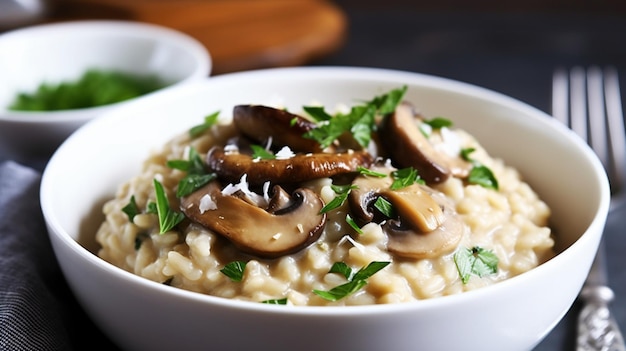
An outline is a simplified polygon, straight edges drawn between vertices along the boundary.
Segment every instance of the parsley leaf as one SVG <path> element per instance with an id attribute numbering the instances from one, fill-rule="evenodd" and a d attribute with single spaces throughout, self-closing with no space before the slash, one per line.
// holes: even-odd
<path id="1" fill-rule="evenodd" d="M 433 129 L 440 129 L 446 127 L 451 127 L 453 124 L 451 120 L 441 117 L 435 117 L 435 118 L 428 120 L 424 120 L 423 122 L 427 124 Z"/>
<path id="2" fill-rule="evenodd" d="M 337 273 L 343 275 L 347 280 L 351 280 L 353 273 L 351 268 L 344 262 L 335 262 L 331 267 L 329 271 L 329 273 Z"/>
<path id="3" fill-rule="evenodd" d="M 337 208 L 343 205 L 351 191 L 352 190 L 358 187 L 354 185 L 349 184 L 347 185 L 331 185 L 332 190 L 338 195 L 320 210 L 320 214 L 328 212 Z"/>
<path id="4" fill-rule="evenodd" d="M 220 271 L 222 273 L 235 282 L 240 282 L 243 278 L 244 273 L 247 262 L 243 261 L 234 261 L 225 265 Z"/>
<path id="5" fill-rule="evenodd" d="M 497 273 L 498 257 L 490 250 L 486 250 L 480 247 L 476 246 L 470 249 L 468 248 L 462 248 L 457 251 L 454 256 L 454 261 L 460 276 L 463 284 L 466 284 L 469 280 L 472 274 L 482 277 L 488 275 Z"/>
<path id="6" fill-rule="evenodd" d="M 483 165 L 479 162 L 471 158 L 470 154 L 476 150 L 473 148 L 465 148 L 461 150 L 461 157 L 465 160 L 472 163 L 473 165 L 468 177 L 468 183 L 482 186 L 486 188 L 495 190 L 499 190 L 499 184 L 497 179 L 491 170 L 487 167 Z"/>
<path id="7" fill-rule="evenodd" d="M 319 290 L 312 290 L 315 294 L 329 301 L 337 301 L 346 297 L 356 292 L 364 287 L 367 283 L 367 279 L 388 265 L 391 262 L 375 261 L 362 268 L 357 272 L 353 274 L 352 269 L 346 264 L 342 262 L 335 262 L 329 271 L 329 273 L 337 273 L 341 274 L 348 279 L 347 283 L 335 287 L 327 291 Z"/>
<path id="8" fill-rule="evenodd" d="M 253 152 L 252 157 L 254 159 L 271 160 L 276 158 L 276 156 L 271 152 L 267 150 L 263 147 L 259 145 L 252 144 L 250 146 Z"/>
<path id="9" fill-rule="evenodd" d="M 304 108 L 313 117 L 318 120 L 317 126 L 307 132 L 302 136 L 316 141 L 324 148 L 328 147 L 338 138 L 346 132 L 350 132 L 355 140 L 363 147 L 367 147 L 371 139 L 371 134 L 376 128 L 375 121 L 377 113 L 384 115 L 393 112 L 398 104 L 402 99 L 407 89 L 407 85 L 401 88 L 392 90 L 386 94 L 374 98 L 360 105 L 353 106 L 348 114 L 338 114 L 332 117 L 321 109 L 323 108 L 309 107 Z"/>
<path id="10" fill-rule="evenodd" d="M 288 301 L 288 299 L 286 298 L 283 298 L 279 299 L 271 299 L 262 301 L 260 302 L 264 304 L 277 305 L 287 305 Z"/>
<path id="11" fill-rule="evenodd" d="M 214 173 L 200 175 L 198 174 L 191 174 L 185 177 L 179 182 L 176 195 L 179 198 L 186 196 L 192 193 L 204 185 L 208 183 L 218 176 Z"/>
<path id="12" fill-rule="evenodd" d="M 130 199 L 128 204 L 122 208 L 122 210 L 128 217 L 130 222 L 133 222 L 133 220 L 136 215 L 141 213 L 136 203 L 135 197 L 133 194 Z"/>
<path id="13" fill-rule="evenodd" d="M 499 190 L 499 184 L 495 176 L 489 168 L 483 165 L 475 164 L 470 171 L 468 178 L 468 182 L 471 184 L 475 184 L 480 185 L 486 188 L 490 189 Z"/>
<path id="14" fill-rule="evenodd" d="M 366 168 L 362 166 L 358 166 L 357 169 L 358 172 L 363 175 L 376 177 L 381 178 L 383 178 L 387 176 L 387 174 L 379 172 L 374 171 L 370 169 Z"/>
<path id="15" fill-rule="evenodd" d="M 394 218 L 395 216 L 395 211 L 391 202 L 390 202 L 381 196 L 380 195 L 374 203 L 374 207 L 384 215 L 388 218 Z"/>
<path id="16" fill-rule="evenodd" d="M 363 234 L 363 230 L 360 228 L 349 214 L 347 214 L 346 217 L 346 221 L 350 226 L 352 228 L 359 234 Z"/>
<path id="17" fill-rule="evenodd" d="M 316 121 L 324 121 L 329 120 L 333 117 L 325 111 L 324 107 L 318 106 L 304 106 L 303 108 L 305 112 L 306 112 Z"/>
<path id="18" fill-rule="evenodd" d="M 165 233 L 173 228 L 183 220 L 184 216 L 181 212 L 177 212 L 171 209 L 166 195 L 164 189 L 162 185 L 158 180 L 154 179 L 153 181 L 156 195 L 156 204 L 160 230 L 159 233 L 161 234 Z"/>
<path id="19" fill-rule="evenodd" d="M 216 174 L 212 173 L 207 173 L 204 166 L 204 163 L 198 152 L 193 148 L 189 148 L 189 160 L 169 160 L 167 163 L 168 167 L 179 170 L 186 171 L 188 174 L 179 182 L 176 195 L 179 198 L 186 196 L 190 194 L 215 178 L 216 178 Z"/>
<path id="20" fill-rule="evenodd" d="M 416 169 L 412 167 L 408 167 L 394 171 L 391 174 L 394 180 L 390 187 L 391 190 L 397 190 L 406 187 L 410 186 L 415 183 L 425 184 L 424 182 L 420 177 Z"/>
<path id="21" fill-rule="evenodd" d="M 217 121 L 219 116 L 220 111 L 218 111 L 211 114 L 210 114 L 204 118 L 204 122 L 191 128 L 189 131 L 190 137 L 194 138 L 198 136 L 211 127 L 216 124 Z"/>

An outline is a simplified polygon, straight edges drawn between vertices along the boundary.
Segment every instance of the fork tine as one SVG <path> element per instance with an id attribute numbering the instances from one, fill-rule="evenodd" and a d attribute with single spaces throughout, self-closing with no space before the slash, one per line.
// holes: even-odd
<path id="1" fill-rule="evenodd" d="M 569 124 L 568 88 L 568 78 L 566 70 L 562 68 L 555 70 L 553 77 L 552 102 L 552 116 L 568 127 Z"/>
<path id="2" fill-rule="evenodd" d="M 573 67 L 570 72 L 570 119 L 569 124 L 570 128 L 584 140 L 588 142 L 587 115 L 587 95 L 585 71 L 582 67 Z"/>
<path id="3" fill-rule="evenodd" d="M 607 145 L 608 141 L 606 131 L 605 108 L 603 79 L 603 75 L 601 70 L 598 66 L 593 66 L 588 69 L 586 78 L 587 83 L 588 110 L 589 116 L 588 123 L 590 144 L 593 149 L 604 166 L 607 171 L 610 167 L 608 149 Z"/>
<path id="4" fill-rule="evenodd" d="M 610 67 L 605 70 L 605 92 L 606 100 L 607 120 L 609 132 L 609 138 L 612 161 L 609 170 L 609 178 L 612 183 L 611 188 L 613 193 L 621 191 L 624 186 L 626 179 L 625 170 L 626 162 L 626 131 L 624 127 L 624 121 L 619 83 L 619 79 L 617 71 L 614 67 Z"/>

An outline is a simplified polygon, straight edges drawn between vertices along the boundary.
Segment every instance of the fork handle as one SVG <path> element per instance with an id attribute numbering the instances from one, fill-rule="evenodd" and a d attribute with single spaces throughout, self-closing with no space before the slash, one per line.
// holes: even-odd
<path id="1" fill-rule="evenodd" d="M 584 305 L 578 319 L 578 328 L 577 351 L 626 351 L 626 347 L 620 330 L 608 307 L 614 297 L 614 293 L 609 287 L 603 286 L 585 286 L 581 292 L 581 298 L 583 299 Z"/>

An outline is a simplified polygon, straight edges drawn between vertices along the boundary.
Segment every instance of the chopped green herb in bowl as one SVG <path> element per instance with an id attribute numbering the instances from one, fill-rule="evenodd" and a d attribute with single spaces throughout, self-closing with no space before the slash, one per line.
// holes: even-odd
<path id="1" fill-rule="evenodd" d="M 157 90 L 167 85 L 157 76 L 153 74 L 147 75 L 141 75 L 126 73 L 120 71 L 96 69 L 88 69 L 78 80 L 70 80 L 57 83 L 42 83 L 34 92 L 20 92 L 9 106 L 9 110 L 22 111 L 45 111 L 68 110 L 101 106 L 128 100 Z"/>

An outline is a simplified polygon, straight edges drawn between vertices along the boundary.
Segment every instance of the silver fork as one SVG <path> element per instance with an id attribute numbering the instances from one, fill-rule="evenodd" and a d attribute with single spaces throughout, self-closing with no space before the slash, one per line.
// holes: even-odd
<path id="1" fill-rule="evenodd" d="M 612 191 L 611 210 L 615 209 L 623 202 L 626 157 L 626 138 L 617 70 L 611 66 L 603 70 L 595 66 L 586 70 L 581 67 L 572 68 L 569 72 L 563 69 L 556 70 L 553 77 L 553 116 L 566 125 L 588 142 L 603 163 L 608 175 Z M 608 284 L 604 243 L 602 239 L 594 262 L 579 296 L 583 304 L 578 320 L 577 351 L 626 351 L 622 334 L 608 307 L 615 296 Z"/>

